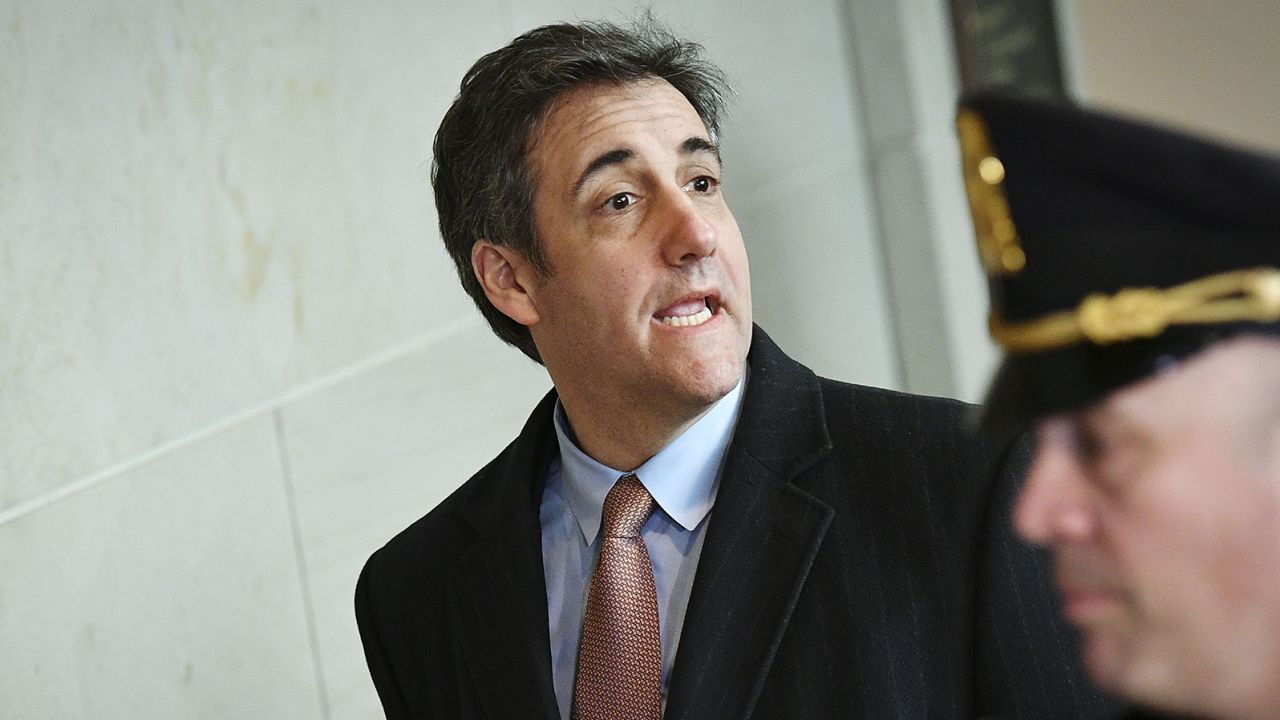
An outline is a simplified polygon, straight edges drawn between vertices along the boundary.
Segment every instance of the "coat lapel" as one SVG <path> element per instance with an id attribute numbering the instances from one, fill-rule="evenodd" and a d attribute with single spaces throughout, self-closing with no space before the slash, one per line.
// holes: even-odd
<path id="1" fill-rule="evenodd" d="M 549 394 L 534 411 L 511 452 L 487 471 L 504 478 L 490 495 L 468 497 L 460 512 L 480 532 L 476 541 L 449 579 L 447 590 L 456 622 L 455 635 L 458 649 L 469 667 L 487 717 L 498 720 L 517 717 L 559 719 L 552 677 L 545 578 L 542 559 L 539 503 L 554 440 L 550 437 L 551 413 L 555 394 Z"/>
<path id="2" fill-rule="evenodd" d="M 749 717 L 765 680 L 791 614 L 835 511 L 791 482 L 830 453 L 831 445 L 825 422 L 819 383 L 811 372 L 787 358 L 757 326 L 750 356 L 751 374 L 743 409 L 726 461 L 689 602 L 671 681 L 666 717 L 675 720 Z"/>

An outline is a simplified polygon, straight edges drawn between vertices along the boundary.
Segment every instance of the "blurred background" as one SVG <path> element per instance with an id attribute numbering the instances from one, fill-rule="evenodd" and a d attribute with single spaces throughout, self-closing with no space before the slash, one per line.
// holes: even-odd
<path id="1" fill-rule="evenodd" d="M 429 184 L 430 141 L 464 71 L 476 58 L 535 25 L 559 20 L 631 18 L 638 5 L 579 0 L 384 0 L 366 3 L 229 0 L 1 0 L 0 5 L 0 718 L 380 718 L 351 613 L 353 584 L 366 555 L 453 490 L 511 439 L 550 384 L 543 370 L 494 339 L 461 290 L 438 237 Z M 1270 0 L 791 0 L 657 0 L 651 8 L 678 33 L 698 39 L 729 74 L 739 95 L 724 133 L 725 189 L 750 251 L 757 319 L 787 351 L 825 376 L 977 401 L 996 356 L 984 334 L 986 302 L 962 190 L 952 120 L 961 88 L 1006 84 L 1040 94 L 1062 94 L 1258 147 L 1280 149 L 1280 4 Z"/>

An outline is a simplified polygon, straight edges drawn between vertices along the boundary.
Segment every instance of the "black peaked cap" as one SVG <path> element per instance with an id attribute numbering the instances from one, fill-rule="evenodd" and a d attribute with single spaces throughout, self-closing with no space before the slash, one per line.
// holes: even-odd
<path id="1" fill-rule="evenodd" d="M 1062 103 L 982 93 L 962 100 L 958 122 L 965 163 L 965 179 L 991 295 L 991 333 L 1006 353 L 983 408 L 982 425 L 993 432 L 1025 427 L 1042 416 L 1088 404 L 1222 338 L 1242 330 L 1280 333 L 1280 159 L 1228 146 L 1164 128 Z"/>

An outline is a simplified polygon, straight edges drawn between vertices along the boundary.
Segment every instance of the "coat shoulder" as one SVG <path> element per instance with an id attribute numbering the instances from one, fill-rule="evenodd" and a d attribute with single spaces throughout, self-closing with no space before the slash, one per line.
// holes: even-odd
<path id="1" fill-rule="evenodd" d="M 556 397 L 551 391 L 533 410 L 520 433 L 490 461 L 427 513 L 394 536 L 370 556 L 364 572 L 373 582 L 382 574 L 429 573 L 432 578 L 441 579 L 471 546 L 484 524 L 494 522 L 503 515 L 516 515 L 528 509 L 519 507 L 522 502 L 540 492 L 540 480 L 549 460 L 549 450 L 554 444 L 551 428 L 551 417 Z"/>
<path id="2" fill-rule="evenodd" d="M 975 406 L 956 399 L 915 394 L 906 392 L 845 382 L 822 377 L 818 377 L 829 413 L 833 410 L 848 410 L 864 413 L 878 413 L 885 416 L 889 421 L 919 417 L 953 423 L 959 428 L 966 423 Z"/>
<path id="3" fill-rule="evenodd" d="M 409 576 L 443 579 L 470 546 L 478 533 L 461 510 L 475 499 L 497 493 L 503 480 L 497 469 L 513 451 L 514 442 L 428 512 L 395 535 L 368 557 L 364 572 L 369 582 L 376 587 L 388 582 L 400 584 Z"/>
<path id="4" fill-rule="evenodd" d="M 908 455 L 919 461 L 933 458 L 954 468 L 957 462 L 986 466 L 1001 449 L 977 432 L 973 420 L 976 406 L 954 399 L 928 396 L 819 378 L 827 424 L 837 454 L 844 446 L 865 453 L 869 450 Z"/>

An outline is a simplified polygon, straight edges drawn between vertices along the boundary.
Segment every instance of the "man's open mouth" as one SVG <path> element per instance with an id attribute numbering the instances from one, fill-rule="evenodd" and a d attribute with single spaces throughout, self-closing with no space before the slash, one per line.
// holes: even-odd
<path id="1" fill-rule="evenodd" d="M 718 310 L 719 304 L 716 297 L 710 295 L 682 300 L 656 313 L 655 318 L 666 325 L 676 327 L 690 327 L 700 325 L 712 319 Z"/>

